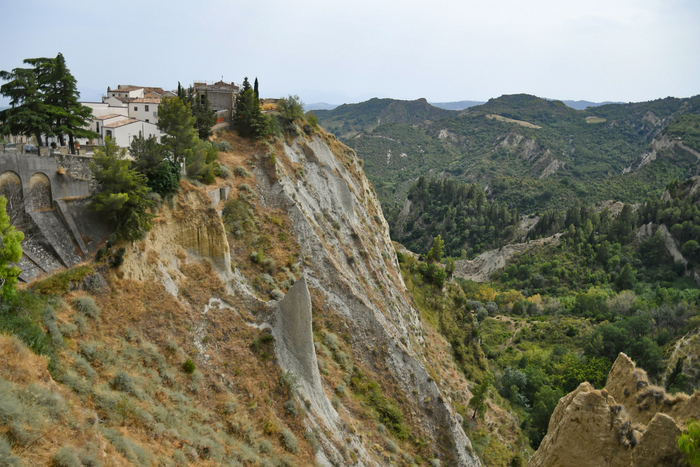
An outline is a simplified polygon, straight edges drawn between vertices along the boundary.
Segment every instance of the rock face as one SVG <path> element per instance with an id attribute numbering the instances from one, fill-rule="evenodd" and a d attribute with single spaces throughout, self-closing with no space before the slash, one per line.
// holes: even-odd
<path id="1" fill-rule="evenodd" d="M 363 172 L 354 153 L 333 141 L 317 137 L 310 140 L 297 139 L 284 147 L 286 161 L 278 161 L 273 179 L 258 175 L 261 201 L 271 207 L 285 210 L 292 222 L 292 228 L 302 250 L 302 259 L 305 263 L 305 285 L 322 294 L 326 305 L 348 320 L 354 348 L 368 366 L 375 368 L 386 368 L 423 421 L 426 429 L 434 438 L 448 437 L 452 446 L 452 463 L 463 466 L 480 465 L 447 397 L 441 393 L 421 362 L 423 355 L 423 330 L 418 312 L 411 306 L 389 233 L 389 227 L 382 215 L 379 201 Z M 328 398 L 310 409 L 323 413 L 328 412 Z M 366 465 L 375 465 L 369 458 L 359 455 Z"/>
<path id="2" fill-rule="evenodd" d="M 481 254 L 472 260 L 461 260 L 455 261 L 455 271 L 454 275 L 461 278 L 478 282 L 484 282 L 488 281 L 492 273 L 505 267 L 508 260 L 514 255 L 525 251 L 535 246 L 549 244 L 558 244 L 560 234 L 557 235 L 524 243 L 508 245 L 498 249 L 491 250 Z"/>
<path id="3" fill-rule="evenodd" d="M 303 274 L 280 302 L 261 300 L 241 273 L 231 266 L 230 248 L 223 223 L 206 194 L 185 183 L 176 209 L 163 209 L 146 239 L 127 250 L 121 270 L 127 279 L 160 281 L 173 296 L 180 300 L 187 281 L 180 268 L 192 261 L 206 260 L 213 265 L 228 295 L 216 299 L 237 301 L 238 305 L 222 304 L 242 317 L 248 326 L 271 329 L 275 342 L 275 353 L 280 367 L 295 379 L 299 396 L 307 408 L 304 425 L 317 433 L 322 448 L 315 456 L 320 465 L 347 465 L 341 450 L 351 449 L 357 457 L 356 466 L 386 466 L 389 458 L 380 456 L 361 434 L 349 429 L 354 417 L 342 404 L 335 406 L 330 401 L 335 389 L 327 387 L 319 374 L 312 327 L 312 313 L 336 313 L 344 318 L 355 359 L 388 380 L 401 392 L 402 404 L 446 465 L 481 466 L 448 395 L 443 392 L 426 369 L 425 339 L 419 313 L 411 304 L 379 202 L 354 153 L 331 138 L 317 136 L 311 139 L 301 138 L 285 143 L 274 167 L 261 164 L 256 169 L 258 202 L 268 208 L 284 211 L 291 222 L 289 234 L 294 236 L 300 247 L 299 263 Z"/>
<path id="4" fill-rule="evenodd" d="M 700 413 L 700 394 L 696 393 L 691 397 L 681 394 L 675 397 L 669 395 L 661 388 L 651 386 L 644 371 L 636 368 L 634 364 L 625 354 L 621 353 L 611 369 L 605 389 L 596 391 L 589 383 L 583 383 L 574 391 L 561 399 L 550 419 L 548 431 L 538 450 L 528 463 L 529 467 L 600 466 L 621 467 L 685 465 L 681 454 L 675 446 L 676 439 L 685 427 L 685 420 Z"/>

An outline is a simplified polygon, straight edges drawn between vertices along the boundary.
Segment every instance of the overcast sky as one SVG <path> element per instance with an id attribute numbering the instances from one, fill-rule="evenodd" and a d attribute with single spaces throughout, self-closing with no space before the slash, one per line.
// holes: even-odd
<path id="1" fill-rule="evenodd" d="M 332 0 L 247 0 L 151 1 L 3 0 L 0 71 L 21 67 L 24 58 L 63 54 L 85 100 L 100 100 L 108 85 L 131 84 L 175 89 L 179 80 L 185 86 L 197 80 L 241 82 L 245 76 L 259 79 L 262 97 L 279 97 L 297 93 L 305 103 L 326 102 L 336 104 L 383 97 L 411 100 L 424 97 L 433 102 L 484 100 L 506 94 L 527 93 L 549 98 L 597 101 L 645 101 L 668 96 L 687 97 L 700 93 L 700 0 L 492 0 L 432 1 L 362 0 L 340 2 Z M 0 96 L 0 107 L 8 102 Z"/>

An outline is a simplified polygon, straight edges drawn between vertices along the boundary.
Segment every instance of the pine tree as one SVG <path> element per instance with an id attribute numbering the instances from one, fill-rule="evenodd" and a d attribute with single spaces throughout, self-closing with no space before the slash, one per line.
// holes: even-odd
<path id="1" fill-rule="evenodd" d="M 51 130 L 49 114 L 38 84 L 36 75 L 33 69 L 21 68 L 16 68 L 9 72 L 0 70 L 0 78 L 8 82 L 0 87 L 0 94 L 10 98 L 10 108 L 0 111 L 0 120 L 3 124 L 1 128 L 2 133 L 6 135 L 12 134 L 17 135 L 34 136 L 40 149 L 42 142 L 41 138 L 42 134 L 49 134 Z"/>
<path id="2" fill-rule="evenodd" d="M 206 90 L 202 100 L 195 93 L 193 88 L 189 88 L 187 94 L 187 98 L 186 102 L 191 105 L 192 113 L 196 120 L 194 125 L 200 139 L 204 140 L 213 135 L 212 127 L 216 124 L 217 120 L 216 112 L 212 109 Z"/>
<path id="3" fill-rule="evenodd" d="M 233 124 L 240 136 L 258 138 L 264 136 L 270 132 L 270 123 L 267 117 L 260 111 L 259 100 L 255 97 L 255 92 L 251 87 L 249 82 L 246 76 L 243 83 L 242 88 L 237 97 Z"/>
<path id="4" fill-rule="evenodd" d="M 186 163 L 192 155 L 197 143 L 197 134 L 194 126 L 196 120 L 191 111 L 191 107 L 178 97 L 172 97 L 163 99 L 159 108 L 159 120 L 157 124 L 158 128 L 168 135 L 162 138 L 163 143 L 170 151 L 176 162 Z"/>
<path id="5" fill-rule="evenodd" d="M 24 62 L 35 66 L 34 71 L 38 78 L 39 85 L 49 112 L 49 122 L 51 129 L 51 133 L 59 137 L 61 145 L 65 144 L 64 137 L 68 135 L 70 152 L 75 153 L 74 138 L 95 138 L 99 135 L 85 127 L 92 116 L 92 110 L 78 102 L 80 94 L 77 90 L 77 82 L 67 67 L 63 56 L 60 52 L 55 59 L 43 58 L 29 59 Z"/>
<path id="6" fill-rule="evenodd" d="M 469 407 L 474 410 L 472 418 L 475 419 L 478 417 L 483 419 L 486 408 L 486 398 L 492 379 L 490 373 L 486 373 L 481 384 L 476 389 L 472 397 L 469 402 Z"/>
<path id="7" fill-rule="evenodd" d="M 144 233 L 151 230 L 153 215 L 147 211 L 153 203 L 145 197 L 149 191 L 146 176 L 130 167 L 130 162 L 126 157 L 126 149 L 120 149 L 111 138 L 107 138 L 104 148 L 96 148 L 91 167 L 94 179 L 99 183 L 99 193 L 95 195 L 89 207 L 114 224 L 117 238 L 132 241 L 143 239 Z"/>
<path id="8" fill-rule="evenodd" d="M 25 59 L 24 63 L 34 68 L 15 69 L 11 72 L 0 71 L 0 78 L 9 82 L 0 87 L 0 92 L 11 99 L 11 108 L 0 112 L 0 121 L 4 122 L 3 131 L 9 133 L 34 136 L 41 147 L 41 136 L 59 136 L 62 145 L 66 134 L 69 138 L 70 150 L 74 152 L 74 137 L 95 138 L 98 134 L 85 128 L 92 114 L 91 110 L 78 102 L 77 82 L 66 65 L 64 56 L 60 53 L 54 58 L 41 58 Z"/>

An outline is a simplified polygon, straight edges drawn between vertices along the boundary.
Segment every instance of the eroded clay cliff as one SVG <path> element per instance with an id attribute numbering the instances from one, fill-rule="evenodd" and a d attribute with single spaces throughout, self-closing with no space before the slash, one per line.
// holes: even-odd
<path id="1" fill-rule="evenodd" d="M 602 466 L 618 467 L 665 466 L 685 465 L 682 456 L 676 447 L 676 439 L 685 427 L 686 420 L 700 413 L 700 394 L 670 396 L 661 388 L 650 384 L 645 372 L 637 367 L 625 354 L 620 353 L 611 370 L 605 388 L 601 390 L 594 389 L 589 383 L 583 383 L 574 391 L 561 399 L 550 419 L 548 431 L 538 450 L 528 463 L 529 467 Z"/>

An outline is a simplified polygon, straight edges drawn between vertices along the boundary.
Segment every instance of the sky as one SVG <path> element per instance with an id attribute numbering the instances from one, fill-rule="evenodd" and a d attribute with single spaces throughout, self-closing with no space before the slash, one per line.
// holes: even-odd
<path id="1" fill-rule="evenodd" d="M 238 84 L 246 77 L 259 80 L 261 97 L 300 96 L 305 103 L 352 103 L 380 96 L 406 100 L 425 98 L 430 102 L 483 101 L 505 94 L 525 93 L 565 100 L 636 102 L 668 97 L 689 97 L 700 93 L 700 0 L 491 0 L 469 1 L 359 0 L 341 2 L 332 0 L 198 0 L 83 1 L 71 0 L 0 0 L 3 22 L 0 49 L 0 71 L 22 67 L 25 58 L 54 57 L 61 52 L 76 79 L 83 101 L 99 101 L 109 85 L 128 84 L 176 89 L 178 81 L 185 86 L 195 81 L 232 81 Z M 9 101 L 0 95 L 0 107 Z"/>

